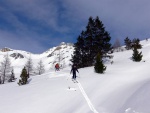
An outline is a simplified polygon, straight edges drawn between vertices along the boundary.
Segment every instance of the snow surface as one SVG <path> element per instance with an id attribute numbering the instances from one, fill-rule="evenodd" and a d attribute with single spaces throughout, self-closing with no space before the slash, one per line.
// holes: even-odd
<path id="1" fill-rule="evenodd" d="M 11 64 L 14 69 L 15 74 L 19 77 L 20 75 L 20 73 L 25 65 L 28 59 L 31 58 L 33 63 L 33 67 L 35 71 L 37 66 L 37 65 L 40 60 L 42 60 L 42 61 L 45 66 L 45 68 L 46 72 L 50 70 L 50 69 L 54 69 L 56 63 L 59 63 L 62 67 L 60 68 L 64 68 L 70 65 L 71 63 L 70 58 L 71 60 L 71 55 L 72 55 L 74 50 L 73 45 L 69 43 L 64 43 L 64 42 L 59 45 L 59 46 L 51 48 L 45 52 L 44 52 L 41 54 L 32 54 L 32 53 L 20 50 L 16 50 L 10 49 L 13 51 L 3 52 L 0 51 L 0 62 L 3 61 L 4 57 L 4 55 L 7 55 L 7 53 L 10 57 L 10 55 L 15 53 L 16 54 L 18 53 L 24 56 L 24 58 L 17 58 L 9 57 L 11 61 Z M 59 60 L 60 58 L 60 62 Z"/>
<path id="2" fill-rule="evenodd" d="M 115 63 L 106 62 L 107 69 L 104 74 L 96 74 L 93 67 L 90 67 L 79 69 L 79 75 L 77 72 L 77 76 L 78 83 L 74 83 L 71 79 L 70 71 L 71 67 L 67 66 L 59 71 L 55 72 L 48 62 L 53 59 L 45 57 L 50 54 L 48 53 L 56 48 L 51 49 L 43 54 L 36 55 L 32 55 L 33 61 L 35 64 L 41 57 L 44 61 L 47 71 L 41 75 L 31 76 L 27 85 L 19 86 L 17 84 L 18 80 L 12 83 L 7 83 L 3 85 L 0 85 L 0 113 L 150 113 L 150 107 L 149 109 L 150 101 L 150 47 L 150 40 L 146 41 L 141 41 L 143 48 L 138 51 L 142 51 L 143 57 L 142 62 L 134 62 L 131 60 L 132 54 L 132 50 L 120 52 L 113 53 L 114 56 L 111 60 Z M 20 71 L 19 69 L 22 69 L 23 65 L 27 59 L 16 59 L 11 58 L 12 64 L 14 65 L 16 76 L 19 77 Z M 27 57 L 25 52 L 22 51 L 22 54 Z M 0 53 L 0 57 L 2 58 L 4 53 Z M 70 46 L 68 49 L 70 55 L 73 50 L 69 51 Z M 67 58 L 65 63 L 68 63 Z"/>

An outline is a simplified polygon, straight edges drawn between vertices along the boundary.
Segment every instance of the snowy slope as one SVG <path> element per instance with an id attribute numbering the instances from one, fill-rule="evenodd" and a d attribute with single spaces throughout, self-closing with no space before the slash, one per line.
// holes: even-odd
<path id="1" fill-rule="evenodd" d="M 30 57 L 31 57 L 33 63 L 34 69 L 35 67 L 34 71 L 35 70 L 39 61 L 42 60 L 44 65 L 45 65 L 46 72 L 47 71 L 51 70 L 49 69 L 54 69 L 55 64 L 58 63 L 63 67 L 61 68 L 67 67 L 71 62 L 70 63 L 71 56 L 73 53 L 73 44 L 69 43 L 66 43 L 62 42 L 59 46 L 51 48 L 45 52 L 41 54 L 33 54 L 25 51 L 19 50 L 15 50 L 8 48 L 8 49 L 12 51 L 8 51 L 4 52 L 0 51 L 0 62 L 2 62 L 4 57 L 4 56 L 8 54 L 11 61 L 11 65 L 13 66 L 15 74 L 16 73 L 17 73 L 16 75 L 18 76 L 25 65 L 25 64 Z M 23 58 L 19 57 L 21 56 L 18 57 L 18 53 L 19 54 L 23 56 Z"/>
<path id="2" fill-rule="evenodd" d="M 113 53 L 114 57 L 112 60 L 115 62 L 112 65 L 108 62 L 105 64 L 107 67 L 105 74 L 98 74 L 94 73 L 93 67 L 79 69 L 79 73 L 77 79 L 78 83 L 71 82 L 70 67 L 68 66 L 56 73 L 52 68 L 42 75 L 32 76 L 29 81 L 29 84 L 22 86 L 18 86 L 16 82 L 2 85 L 0 85 L 0 113 L 150 113 L 150 107 L 149 109 L 150 101 L 150 68 L 149 70 L 150 64 L 150 40 L 147 41 L 142 41 L 143 48 L 138 51 L 142 51 L 143 55 L 143 60 L 140 62 L 133 62 L 131 59 L 132 54 L 132 50 L 120 52 Z M 47 52 L 37 56 L 33 56 L 34 59 L 42 58 L 48 62 L 47 58 L 48 52 Z M 34 63 L 37 61 L 33 59 Z M 49 65 L 46 66 L 49 68 Z"/>

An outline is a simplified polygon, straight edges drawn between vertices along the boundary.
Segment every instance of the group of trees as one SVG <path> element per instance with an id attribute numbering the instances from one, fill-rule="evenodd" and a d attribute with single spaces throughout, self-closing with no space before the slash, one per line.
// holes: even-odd
<path id="1" fill-rule="evenodd" d="M 99 20 L 99 17 L 97 17 L 94 19 L 91 17 L 90 16 L 88 23 L 88 24 L 85 31 L 82 31 L 80 35 L 78 36 L 77 41 L 74 45 L 75 50 L 74 52 L 74 56 L 73 54 L 72 59 L 71 61 L 78 66 L 78 68 L 86 67 L 95 65 L 95 71 L 98 72 L 97 70 L 97 66 L 101 68 L 102 71 L 99 73 L 103 73 L 104 70 L 106 70 L 106 67 L 103 67 L 103 62 L 102 60 L 107 53 L 111 50 L 111 46 L 110 42 L 109 42 L 111 38 L 108 32 L 106 30 L 105 32 L 105 27 L 103 25 L 102 21 Z M 98 61 L 99 60 L 101 61 Z"/>
<path id="2" fill-rule="evenodd" d="M 142 53 L 143 52 L 140 52 L 137 50 L 142 48 L 142 44 L 141 46 L 140 41 L 138 38 L 135 38 L 131 41 L 127 36 L 124 41 L 126 47 L 124 47 L 128 50 L 132 49 L 133 50 L 133 54 L 132 57 L 133 61 L 137 62 L 141 61 L 143 56 Z"/>
<path id="3" fill-rule="evenodd" d="M 8 54 L 4 56 L 4 60 L 1 62 L 0 67 L 0 84 L 4 84 L 5 82 L 6 81 L 11 82 L 15 80 L 15 77 L 13 67 L 11 65 L 10 58 L 9 60 Z"/>
<path id="4" fill-rule="evenodd" d="M 22 85 L 27 84 L 28 80 L 29 77 L 30 79 L 30 76 L 34 74 L 33 63 L 31 57 L 29 57 L 23 69 L 22 70 L 20 77 L 21 78 L 18 83 L 18 85 Z M 42 74 L 46 71 L 45 70 L 42 60 L 41 59 L 38 63 L 38 64 L 36 68 L 35 74 L 41 75 Z"/>
<path id="5" fill-rule="evenodd" d="M 42 60 L 39 61 L 36 68 L 36 71 L 34 71 L 33 67 L 33 63 L 31 57 L 29 57 L 23 69 L 22 70 L 20 77 L 21 78 L 18 83 L 20 85 L 26 84 L 29 77 L 33 74 L 38 74 L 40 75 L 45 72 L 44 66 Z M 12 68 L 11 64 L 8 54 L 4 56 L 4 60 L 1 62 L 0 67 L 0 84 L 4 84 L 6 82 L 12 82 L 16 79 L 15 76 L 13 66 Z"/>
<path id="6" fill-rule="evenodd" d="M 103 62 L 103 58 L 108 55 L 106 55 L 112 48 L 110 42 L 111 37 L 107 31 L 105 31 L 105 27 L 103 25 L 102 20 L 101 22 L 97 16 L 94 20 L 92 17 L 90 17 L 87 25 L 85 30 L 81 32 L 82 33 L 78 36 L 77 41 L 74 45 L 75 50 L 73 55 L 71 61 L 78 66 L 78 68 L 88 67 L 89 66 L 93 66 L 94 64 L 94 68 L 97 73 L 102 73 L 106 70 L 106 66 L 104 66 Z M 140 41 L 138 38 L 135 38 L 131 41 L 128 37 L 124 40 L 127 51 L 128 50 L 132 49 L 133 50 L 133 54 L 132 59 L 137 62 L 141 61 L 143 54 L 142 56 L 142 52 L 140 52 L 137 50 L 142 48 L 142 44 L 141 46 Z M 116 40 L 115 45 L 114 43 L 113 48 L 115 48 L 119 49 L 120 45 L 120 44 L 119 40 Z"/>
<path id="7" fill-rule="evenodd" d="M 138 38 L 134 38 L 132 41 L 127 37 L 124 39 L 125 47 L 128 51 L 129 50 L 134 48 L 141 49 L 142 47 L 141 43 L 140 45 L 140 40 Z"/>

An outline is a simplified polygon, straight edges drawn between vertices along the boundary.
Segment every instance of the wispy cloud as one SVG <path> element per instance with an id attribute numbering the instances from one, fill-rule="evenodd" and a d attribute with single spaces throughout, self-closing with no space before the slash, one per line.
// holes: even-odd
<path id="1" fill-rule="evenodd" d="M 59 33 L 60 34 L 64 34 L 68 32 L 70 28 L 65 25 L 61 23 L 60 19 L 59 19 L 61 11 L 60 12 L 59 7 L 56 3 L 56 2 L 45 0 L 21 0 L 23 1 L 17 0 L 12 0 L 14 1 L 8 0 L 4 0 L 0 6 L 0 12 L 1 16 L 0 19 L 4 20 L 5 24 L 1 27 L 0 26 L 1 31 L 0 36 L 2 41 L 3 40 L 0 45 L 7 46 L 5 45 L 12 46 L 13 48 L 17 47 L 22 46 L 25 40 L 33 43 L 35 44 L 31 44 L 31 46 L 36 45 L 33 47 L 28 46 L 26 49 L 27 50 L 33 51 L 35 47 L 36 48 L 39 47 L 38 51 L 42 52 L 44 49 L 48 49 L 48 47 L 44 47 L 44 45 L 48 45 L 49 43 L 49 47 L 53 46 L 54 42 L 52 41 L 56 41 L 55 43 L 62 41 L 63 37 L 61 37 L 57 39 Z M 18 46 L 13 43 L 13 39 L 15 39 L 18 44 Z"/>
<path id="2" fill-rule="evenodd" d="M 92 17 L 99 16 L 100 18 L 103 22 L 106 29 L 110 31 L 111 35 L 115 38 L 115 36 L 122 38 L 126 38 L 124 37 L 129 36 L 132 38 L 138 37 L 140 38 L 147 37 L 150 35 L 149 32 L 150 27 L 149 23 L 150 17 L 150 13 L 147 12 L 150 10 L 150 1 L 148 0 L 125 0 L 127 1 L 121 0 L 93 0 L 95 1 L 87 0 L 74 0 L 76 1 L 65 0 L 66 8 L 68 8 L 68 11 L 72 11 L 68 14 L 70 14 L 70 18 L 72 16 L 81 21 L 82 20 L 83 22 L 89 18 L 89 16 L 94 16 Z M 76 13 L 71 13 L 71 12 L 75 12 Z"/>
<path id="3" fill-rule="evenodd" d="M 62 41 L 69 42 L 74 42 L 81 31 L 85 29 L 89 17 L 92 16 L 94 17 L 99 16 L 107 30 L 110 34 L 113 41 L 116 38 L 120 38 L 123 43 L 123 39 L 127 36 L 130 38 L 138 38 L 142 39 L 150 36 L 149 30 L 150 28 L 150 15 L 148 11 L 150 10 L 150 1 L 148 0 L 89 0 L 48 0 L 2 0 L 0 3 L 0 40 L 1 38 L 0 46 L 7 46 L 14 48 L 18 48 L 29 51 L 36 52 L 42 52 L 52 46 L 58 45 Z M 24 43 L 26 41 L 29 43 L 33 43 L 26 47 Z M 16 42 L 19 45 L 15 45 Z M 15 39 L 15 44 L 14 42 Z"/>
<path id="4" fill-rule="evenodd" d="M 36 21 L 38 25 L 39 24 L 45 26 L 52 27 L 50 28 L 58 32 L 64 32 L 68 30 L 69 29 L 65 26 L 59 26 L 59 16 L 60 10 L 59 12 L 58 7 L 56 3 L 52 1 L 44 0 L 13 0 L 14 1 L 10 0 L 6 0 L 5 3 L 6 4 L 5 8 L 6 8 L 8 13 L 13 16 L 17 15 L 18 18 L 18 15 L 16 14 L 18 14 L 25 17 L 30 20 L 32 21 Z M 18 21 L 14 22 L 15 23 Z"/>

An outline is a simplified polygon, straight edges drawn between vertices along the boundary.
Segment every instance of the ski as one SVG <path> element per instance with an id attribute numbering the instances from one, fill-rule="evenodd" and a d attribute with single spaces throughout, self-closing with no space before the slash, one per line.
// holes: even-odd
<path id="1" fill-rule="evenodd" d="M 74 79 L 71 80 L 75 83 L 78 83 L 78 81 Z"/>
<path id="2" fill-rule="evenodd" d="M 75 83 L 74 79 L 71 80 Z"/>
<path id="3" fill-rule="evenodd" d="M 75 80 L 76 83 L 79 83 L 77 82 L 79 81 Z"/>

